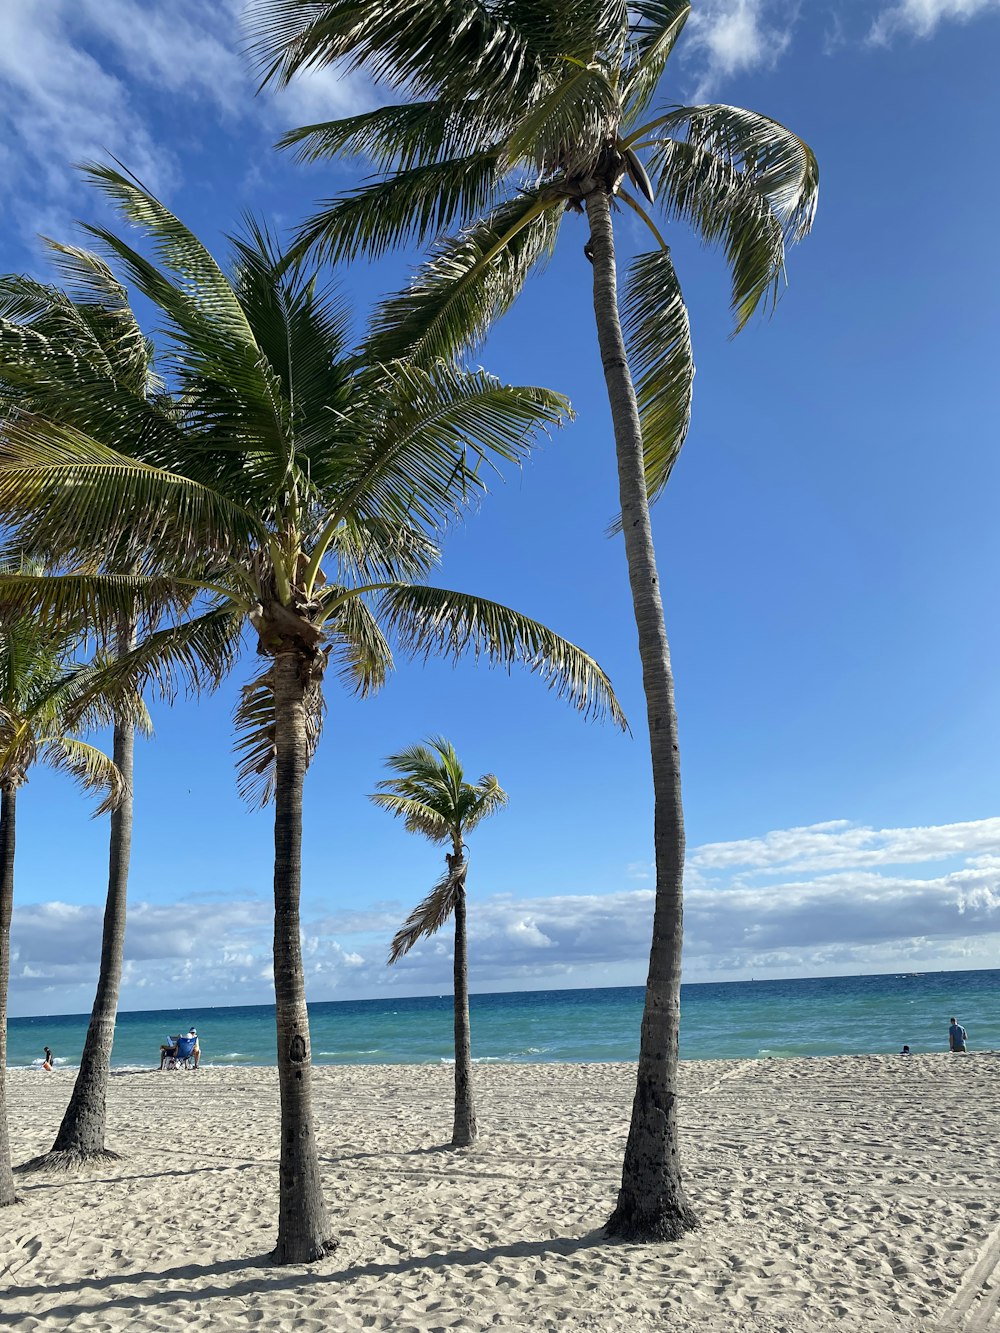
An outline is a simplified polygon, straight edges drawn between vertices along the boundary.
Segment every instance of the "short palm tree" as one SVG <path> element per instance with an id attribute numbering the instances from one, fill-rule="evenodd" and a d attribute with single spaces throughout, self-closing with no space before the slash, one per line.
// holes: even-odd
<path id="1" fill-rule="evenodd" d="M 690 8 L 688 0 L 588 0 L 542 5 L 526 0 L 258 0 L 250 9 L 264 81 L 286 82 L 299 69 L 336 62 L 367 68 L 410 100 L 343 120 L 303 127 L 284 137 L 308 160 L 355 152 L 373 159 L 381 177 L 326 205 L 303 227 L 298 244 L 334 259 L 377 254 L 401 242 L 425 242 L 452 228 L 405 292 L 380 311 L 370 334 L 369 355 L 427 357 L 453 354 L 513 303 L 530 272 L 549 258 L 566 214 L 586 214 L 596 328 L 611 408 L 618 464 L 620 511 L 647 706 L 654 793 L 655 913 L 635 1098 L 619 1199 L 607 1231 L 635 1239 L 671 1239 L 695 1224 L 680 1178 L 676 1120 L 684 833 L 673 678 L 648 508 L 670 477 L 688 428 L 694 368 L 687 312 L 664 232 L 668 222 L 681 221 L 724 250 L 731 266 L 736 329 L 777 295 L 788 244 L 809 232 L 817 199 L 819 170 L 805 142 L 767 116 L 721 104 L 649 109 Z M 622 205 L 637 215 L 654 247 L 634 259 L 619 310 L 613 213 Z"/>
<path id="2" fill-rule="evenodd" d="M 48 245 L 70 293 L 19 275 L 0 278 L 0 403 L 5 412 L 28 410 L 85 431 L 97 430 L 103 438 L 130 453 L 141 449 L 144 433 L 159 414 L 172 414 L 175 408 L 152 371 L 153 349 L 129 305 L 127 293 L 104 262 L 92 253 L 48 240 Z M 32 1160 L 24 1169 L 65 1167 L 116 1156 L 106 1146 L 106 1098 L 123 967 L 133 812 L 134 726 L 120 717 L 114 724 L 113 755 L 123 779 L 123 797 L 112 812 L 110 822 L 109 874 L 98 983 L 74 1089 L 50 1152 Z M 118 551 L 105 553 L 111 568 L 130 568 L 140 561 L 145 538 L 140 524 L 135 525 Z M 137 629 L 135 615 L 124 615 L 114 627 L 112 649 L 120 655 L 134 648 Z M 44 552 L 50 560 L 64 552 Z"/>
<path id="3" fill-rule="evenodd" d="M 277 1262 L 307 1262 L 325 1253 L 328 1240 L 312 1106 L 310 1048 L 300 938 L 303 779 L 322 724 L 322 680 L 331 664 L 346 684 L 363 693 L 378 687 L 393 664 L 387 635 L 407 654 L 479 652 L 495 662 L 521 661 L 582 710 L 621 716 L 605 675 L 588 655 L 534 620 L 472 595 L 424 585 L 437 554 L 434 533 L 484 489 L 483 470 L 522 457 L 535 430 L 562 417 L 566 402 L 545 389 L 503 385 L 481 370 L 464 370 L 445 360 L 422 366 L 367 361 L 348 346 L 346 308 L 310 273 L 284 259 L 259 226 L 234 241 L 230 274 L 160 202 L 118 171 L 94 166 L 88 173 L 151 241 L 155 263 L 105 228 L 88 229 L 115 255 L 134 285 L 159 308 L 168 342 L 167 375 L 182 410 L 150 421 L 139 456 L 108 445 L 99 435 L 28 413 L 9 420 L 0 447 L 0 519 L 25 523 L 34 545 L 95 555 L 117 550 L 140 513 L 146 542 L 138 571 L 47 577 L 23 595 L 44 616 L 85 600 L 94 622 L 107 626 L 127 612 L 153 618 L 178 588 L 201 599 L 196 611 L 158 629 L 107 671 L 127 685 L 153 678 L 169 691 L 183 675 L 220 680 L 231 667 L 248 626 L 267 665 L 246 689 L 238 714 L 241 783 L 248 796 L 275 801 L 274 962 L 281 1125 Z M 12 593 L 0 577 L 0 601 Z"/>
<path id="4" fill-rule="evenodd" d="M 429 895 L 417 906 L 392 941 L 388 962 L 393 965 L 421 939 L 434 933 L 454 914 L 455 925 L 454 970 L 455 1095 L 452 1146 L 465 1147 L 476 1141 L 478 1129 L 472 1086 L 471 1036 L 469 1006 L 466 916 L 466 884 L 468 869 L 465 838 L 479 823 L 505 806 L 509 798 L 493 774 L 484 775 L 477 783 L 466 782 L 464 771 L 452 744 L 441 736 L 389 756 L 385 763 L 397 776 L 378 782 L 379 791 L 370 797 L 378 806 L 403 819 L 406 830 L 452 847 L 445 855 L 446 871 Z"/>
<path id="5" fill-rule="evenodd" d="M 10 930 L 13 901 L 17 794 L 35 763 L 44 763 L 73 777 L 86 791 L 102 793 L 98 814 L 113 810 L 125 793 L 124 777 L 105 753 L 80 739 L 66 723 L 66 710 L 77 703 L 85 674 L 70 658 L 79 641 L 78 626 L 41 625 L 34 617 L 22 615 L 0 606 L 0 1207 L 15 1201 L 9 1144 L 5 1089 L 8 990 L 10 970 Z M 107 715 L 101 716 L 97 698 L 89 709 L 92 721 L 107 721 Z M 7 579 L 20 577 L 16 570 L 6 570 Z"/>

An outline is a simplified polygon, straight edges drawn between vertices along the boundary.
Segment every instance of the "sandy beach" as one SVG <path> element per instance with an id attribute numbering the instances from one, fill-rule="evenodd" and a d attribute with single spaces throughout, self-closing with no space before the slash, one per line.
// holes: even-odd
<path id="1" fill-rule="evenodd" d="M 634 1075 L 629 1065 L 494 1065 L 477 1067 L 482 1141 L 462 1154 L 442 1148 L 450 1133 L 451 1069 L 431 1066 L 323 1067 L 315 1071 L 322 1154 L 336 1253 L 314 1267 L 281 1269 L 269 1265 L 276 1195 L 277 1090 L 274 1070 L 204 1068 L 196 1073 L 116 1073 L 109 1089 L 110 1142 L 124 1158 L 86 1178 L 22 1178 L 23 1204 L 0 1213 L 0 1326 L 29 1330 L 304 1330 L 640 1330 L 959 1330 L 976 1333 L 1000 1323 L 1000 1057 L 940 1055 L 684 1063 L 682 1120 L 687 1185 L 702 1225 L 677 1245 L 644 1247 L 604 1241 L 599 1229 L 614 1204 Z M 9 1072 L 12 1143 L 16 1162 L 48 1148 L 69 1094 L 73 1073 Z"/>

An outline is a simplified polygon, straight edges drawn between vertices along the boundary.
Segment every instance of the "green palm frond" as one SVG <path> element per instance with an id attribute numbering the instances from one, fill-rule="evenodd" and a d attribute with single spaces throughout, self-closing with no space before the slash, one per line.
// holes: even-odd
<path id="1" fill-rule="evenodd" d="M 360 595 L 342 600 L 332 618 L 326 622 L 326 630 L 333 638 L 329 656 L 330 664 L 343 684 L 362 697 L 375 693 L 381 688 L 393 666 L 391 649 L 370 609 Z"/>
<path id="2" fill-rule="evenodd" d="M 134 530 L 135 516 L 141 514 L 145 546 L 165 545 L 176 560 L 187 561 L 211 552 L 221 559 L 233 558 L 254 542 L 266 541 L 266 530 L 248 511 L 214 489 L 119 453 L 74 428 L 28 414 L 16 414 L 6 422 L 0 441 L 0 519 L 16 523 L 29 516 L 28 528 L 35 544 L 61 553 L 86 555 L 126 539 Z"/>
<path id="3" fill-rule="evenodd" d="M 42 747 L 45 760 L 52 769 L 64 772 L 73 778 L 86 793 L 103 793 L 103 798 L 95 809 L 94 817 L 109 813 L 119 805 L 125 794 L 125 785 L 118 768 L 110 758 L 97 748 L 70 736 L 60 736 L 46 741 Z"/>
<path id="4" fill-rule="evenodd" d="M 451 836 L 451 825 L 445 817 L 429 806 L 422 797 L 410 797 L 387 791 L 374 793 L 370 797 L 373 803 L 395 816 L 404 820 L 406 831 L 420 834 L 435 842 L 447 842 Z"/>
<path id="5" fill-rule="evenodd" d="M 688 313 L 669 251 L 661 249 L 636 256 L 629 268 L 623 311 L 631 365 L 636 376 L 636 391 L 641 417 L 646 485 L 651 502 L 662 493 L 684 442 L 690 421 L 693 383 L 695 371 Z"/>
<path id="6" fill-rule="evenodd" d="M 629 6 L 632 16 L 630 39 L 632 54 L 625 73 L 623 93 L 623 104 L 626 117 L 631 117 L 642 111 L 653 98 L 675 44 L 690 13 L 690 0 L 632 0 Z"/>
<path id="7" fill-rule="evenodd" d="M 363 155 L 381 170 L 408 170 L 419 162 L 433 162 L 466 157 L 479 151 L 496 137 L 496 126 L 492 135 L 484 136 L 483 127 L 468 114 L 468 103 L 464 100 L 453 102 L 436 100 L 385 106 L 348 118 L 305 126 L 289 132 L 278 141 L 277 148 L 296 148 L 296 161 L 309 162 L 341 156 Z"/>
<path id="8" fill-rule="evenodd" d="M 464 825 L 466 831 L 471 831 L 480 823 L 508 805 L 509 797 L 507 793 L 500 785 L 494 773 L 481 776 L 476 786 L 478 793 L 473 809 L 465 816 Z"/>
<path id="9" fill-rule="evenodd" d="M 100 574 L 72 572 L 37 576 L 0 574 L 0 615 L 33 616 L 56 633 L 66 635 L 66 625 L 73 626 L 73 633 L 92 633 L 109 642 L 122 623 L 136 622 L 144 626 L 154 625 L 169 608 L 183 609 L 190 601 L 190 592 L 175 580 L 165 577 Z"/>
<path id="10" fill-rule="evenodd" d="M 511 165 L 525 160 L 533 164 L 541 174 L 561 170 L 569 175 L 595 161 L 609 136 L 614 133 L 619 111 L 617 90 L 600 66 L 573 62 L 569 72 L 557 81 L 550 92 L 530 106 L 516 124 L 507 141 L 506 150 L 507 160 Z"/>
<path id="11" fill-rule="evenodd" d="M 347 69 L 367 66 L 377 80 L 419 98 L 428 93 L 465 97 L 471 76 L 484 107 L 514 102 L 531 94 L 539 78 L 538 65 L 517 27 L 505 21 L 501 9 L 473 0 L 398 0 L 389 7 L 380 0 L 336 0 L 318 5 L 310 0 L 254 0 L 246 13 L 253 36 L 252 50 L 264 83 L 286 84 L 300 70 L 337 62 Z"/>
<path id="12" fill-rule="evenodd" d="M 390 966 L 398 961 L 422 938 L 432 935 L 444 925 L 454 910 L 457 899 L 464 890 L 464 885 L 467 875 L 468 862 L 463 860 L 454 868 L 450 867 L 434 887 L 431 892 L 413 911 L 392 940 L 387 961 Z"/>
<path id="13" fill-rule="evenodd" d="M 656 133 L 669 136 L 686 127 L 688 143 L 708 153 L 720 156 L 738 172 L 766 202 L 781 222 L 787 241 L 798 241 L 808 234 L 815 216 L 819 189 L 819 170 L 816 158 L 809 146 L 776 120 L 742 108 L 719 104 L 708 104 L 699 106 L 677 107 L 655 121 Z"/>
<path id="14" fill-rule="evenodd" d="M 409 288 L 384 302 L 376 312 L 363 353 L 372 358 L 385 361 L 406 357 L 424 364 L 435 359 L 456 356 L 480 344 L 494 320 L 507 311 L 519 295 L 528 276 L 552 255 L 563 216 L 562 200 L 548 192 L 527 191 L 457 237 L 441 240 L 429 260 L 418 270 Z"/>
<path id="15" fill-rule="evenodd" d="M 276 719 L 273 686 L 273 671 L 270 667 L 241 689 L 241 699 L 234 712 L 236 735 L 234 751 L 237 757 L 237 782 L 240 795 L 252 807 L 264 807 L 274 799 L 276 779 Z M 316 752 L 321 735 L 326 705 L 319 682 L 313 682 L 306 691 L 303 703 L 305 716 L 306 762 L 310 763 Z"/>
<path id="16" fill-rule="evenodd" d="M 329 200 L 301 227 L 296 240 L 296 254 L 313 249 L 317 256 L 333 264 L 363 257 L 378 258 L 392 247 L 409 242 L 422 244 L 458 222 L 459 226 L 494 205 L 501 178 L 502 147 L 494 146 L 472 154 L 416 165 L 380 181 L 364 185 L 338 198 Z"/>
<path id="17" fill-rule="evenodd" d="M 624 730 L 628 726 L 606 674 L 588 654 L 536 621 L 502 605 L 467 594 L 434 588 L 399 585 L 380 594 L 379 614 L 388 633 L 395 636 L 405 653 L 426 659 L 435 654 L 454 659 L 468 653 L 506 667 L 518 663 L 540 676 L 558 696 L 566 699 L 586 716 L 608 716 Z"/>
<path id="18" fill-rule="evenodd" d="M 678 139 L 658 142 L 650 157 L 651 172 L 657 184 L 657 196 L 669 214 L 690 224 L 707 243 L 722 245 L 732 272 L 732 303 L 738 332 L 763 302 L 775 300 L 784 265 L 784 237 L 782 225 L 767 201 L 744 175 L 723 158 L 696 145 Z"/>

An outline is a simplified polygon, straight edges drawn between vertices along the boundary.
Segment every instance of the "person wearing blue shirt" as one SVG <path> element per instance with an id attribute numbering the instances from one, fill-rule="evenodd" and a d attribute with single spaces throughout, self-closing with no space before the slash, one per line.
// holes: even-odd
<path id="1" fill-rule="evenodd" d="M 949 1048 L 951 1052 L 966 1052 L 967 1033 L 965 1028 L 958 1023 L 956 1017 L 951 1017 L 949 1031 Z"/>

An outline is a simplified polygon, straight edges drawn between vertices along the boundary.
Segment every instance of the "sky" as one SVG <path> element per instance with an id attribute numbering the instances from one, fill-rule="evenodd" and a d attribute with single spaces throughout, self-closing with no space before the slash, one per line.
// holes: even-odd
<path id="1" fill-rule="evenodd" d="M 779 0 L 698 0 L 661 94 L 664 104 L 710 100 L 746 105 L 782 120 L 817 151 L 823 184 L 815 232 L 788 254 L 788 284 L 774 314 L 730 339 L 725 263 L 674 227 L 669 238 L 690 309 L 698 368 L 692 432 L 653 521 L 677 685 L 687 830 L 686 981 L 994 967 L 1000 938 L 1000 640 L 996 349 L 1000 292 L 994 235 L 1000 188 L 994 168 L 1000 0 L 835 0 L 821 8 Z M 403 662 L 377 698 L 357 701 L 329 681 L 327 731 L 306 783 L 303 912 L 308 997 L 317 1000 L 447 992 L 452 965 L 448 931 L 423 943 L 391 970 L 384 963 L 392 933 L 440 874 L 439 853 L 368 802 L 389 753 L 434 733 L 450 737 L 471 776 L 495 771 L 511 804 L 470 838 L 471 985 L 475 991 L 638 984 L 645 980 L 652 907 L 651 790 L 640 676 L 621 540 L 606 535 L 617 506 L 613 446 L 593 328 L 583 226 L 568 218 L 556 257 L 492 334 L 476 360 L 509 381 L 543 384 L 569 394 L 577 414 L 448 536 L 437 583 L 490 596 L 542 620 L 592 653 L 610 673 L 633 734 L 581 719 L 527 673 Z M 281 93 L 258 95 L 241 47 L 240 0 L 49 0 L 0 6 L 0 270 L 48 274 L 38 233 L 72 240 L 74 219 L 108 219 L 70 164 L 115 155 L 219 253 L 247 209 L 289 233 L 316 205 L 364 176 L 364 163 L 301 166 L 271 147 L 285 129 L 375 106 L 382 94 L 360 75 L 314 74 Z M 122 1008 L 266 1002 L 270 995 L 271 815 L 241 806 L 233 778 L 231 716 L 239 685 L 257 670 L 250 650 L 242 671 L 213 698 L 152 705 L 157 737 L 138 749 L 131 908 Z M 65 778 L 36 769 L 19 798 L 11 1014 L 89 1011 L 99 956 L 108 831 Z M 404 283 L 417 256 L 404 254 L 337 273 L 361 328 L 374 300 Z M 629 216 L 615 221 L 623 255 L 642 243 Z"/>

